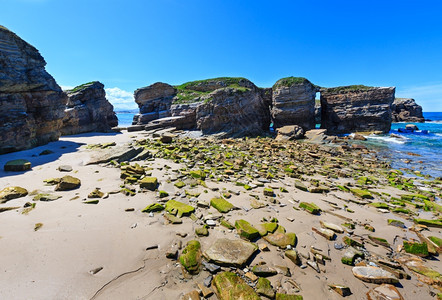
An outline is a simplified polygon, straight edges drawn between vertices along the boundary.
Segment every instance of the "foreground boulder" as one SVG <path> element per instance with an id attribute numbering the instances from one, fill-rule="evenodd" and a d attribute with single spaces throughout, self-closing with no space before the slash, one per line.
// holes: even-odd
<path id="1" fill-rule="evenodd" d="M 391 111 L 391 105 L 395 97 L 395 87 L 370 87 L 358 85 L 348 86 L 332 88 L 325 88 L 321 89 L 321 128 L 326 128 L 329 134 L 339 134 L 355 132 L 367 132 L 380 131 L 386 134 L 390 129 L 392 120 Z"/>
<path id="2" fill-rule="evenodd" d="M 61 178 L 60 179 L 55 189 L 57 191 L 65 191 L 72 190 L 77 188 L 81 185 L 81 181 L 78 178 L 71 176 L 68 175 Z"/>
<path id="3" fill-rule="evenodd" d="M 374 267 L 368 267 L 356 266 L 358 267 L 353 267 L 352 271 L 354 276 L 359 279 L 365 282 L 374 283 L 398 283 L 399 281 L 394 275 L 387 271 L 380 268 Z"/>
<path id="4" fill-rule="evenodd" d="M 250 258 L 255 252 L 258 248 L 255 244 L 242 240 L 217 239 L 214 244 L 205 251 L 204 256 L 210 261 L 220 265 L 240 267 L 245 265 Z"/>
<path id="5" fill-rule="evenodd" d="M 31 163 L 28 161 L 24 159 L 15 159 L 17 160 L 12 160 L 7 162 L 4 166 L 4 171 L 23 171 L 30 170 L 31 168 Z"/>
<path id="6" fill-rule="evenodd" d="M 238 299 L 257 300 L 261 299 L 255 291 L 242 279 L 234 273 L 230 272 L 224 272 L 215 276 L 213 280 L 213 284 L 215 288 L 215 292 L 219 300 L 234 300 Z"/>
<path id="7" fill-rule="evenodd" d="M 285 126 L 277 129 L 277 133 L 276 140 L 283 141 L 300 139 L 304 137 L 304 131 L 302 127 L 298 125 L 288 125 L 290 126 Z"/>
<path id="8" fill-rule="evenodd" d="M 416 103 L 414 99 L 410 98 L 395 98 L 393 102 L 391 107 L 392 113 L 392 122 L 425 122 L 422 111 L 422 107 Z"/>
<path id="9" fill-rule="evenodd" d="M 89 132 L 109 132 L 111 128 L 118 125 L 118 120 L 114 111 L 111 103 L 106 99 L 105 94 L 104 85 L 97 81 L 95 81 L 78 86 L 71 90 L 66 91 L 68 98 L 65 111 L 65 115 L 63 119 L 63 126 L 61 130 L 63 135 L 68 135 Z"/>
<path id="10" fill-rule="evenodd" d="M 27 149 L 56 140 L 60 137 L 65 105 L 67 98 L 52 76 L 45 71 L 46 62 L 38 50 L 4 27 L 0 25 L 0 150 L 0 154 Z"/>
<path id="11" fill-rule="evenodd" d="M 7 187 L 1 190 L 0 193 L 0 203 L 4 203 L 10 200 L 26 196 L 28 193 L 29 192 L 25 189 L 21 187 L 15 186 L 11 187 Z"/>
<path id="12" fill-rule="evenodd" d="M 311 82 L 304 78 L 300 77 L 289 77 L 278 80 L 273 86 L 272 107 L 271 113 L 274 124 L 276 128 L 288 125 L 299 125 L 305 130 L 315 128 L 315 99 L 317 88 Z"/>

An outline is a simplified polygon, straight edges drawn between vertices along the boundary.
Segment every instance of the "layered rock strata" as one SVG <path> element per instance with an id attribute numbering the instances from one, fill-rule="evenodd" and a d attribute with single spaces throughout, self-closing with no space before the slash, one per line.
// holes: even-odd
<path id="1" fill-rule="evenodd" d="M 328 88 L 321 89 L 321 128 L 326 128 L 329 134 L 338 134 L 354 132 L 365 132 L 380 131 L 385 133 L 390 130 L 392 119 L 391 112 L 391 108 L 395 95 L 395 87 L 378 87 L 356 86 L 344 86 L 346 87 Z"/>
<path id="2" fill-rule="evenodd" d="M 392 111 L 392 122 L 425 122 L 422 111 L 422 107 L 416 103 L 414 99 L 410 98 L 395 98 L 391 107 Z"/>
<path id="3" fill-rule="evenodd" d="M 315 99 L 317 88 L 311 82 L 304 78 L 300 77 L 289 77 L 278 80 L 274 85 L 272 89 L 272 106 L 271 113 L 273 122 L 275 127 L 280 127 L 288 125 L 300 125 L 305 131 L 315 127 Z"/>
<path id="4" fill-rule="evenodd" d="M 172 102 L 173 98 L 176 94 L 176 89 L 172 86 L 168 84 L 160 82 L 158 82 L 149 86 L 138 89 L 134 92 L 134 96 L 135 100 L 139 107 L 140 113 L 134 116 L 133 125 L 137 125 L 146 124 L 150 121 L 165 117 L 170 117 L 170 109 Z"/>
<path id="5" fill-rule="evenodd" d="M 57 140 L 61 134 L 60 130 L 64 113 L 65 104 L 67 100 L 66 96 L 50 74 L 45 71 L 46 62 L 38 50 L 4 27 L 0 26 L 0 154 L 30 148 Z"/>
<path id="6" fill-rule="evenodd" d="M 63 126 L 61 130 L 63 135 L 68 135 L 89 132 L 109 132 L 111 128 L 118 125 L 118 120 L 111 104 L 106 98 L 104 87 L 102 83 L 96 81 L 81 85 L 71 90 L 67 91 L 68 99 L 63 120 Z"/>

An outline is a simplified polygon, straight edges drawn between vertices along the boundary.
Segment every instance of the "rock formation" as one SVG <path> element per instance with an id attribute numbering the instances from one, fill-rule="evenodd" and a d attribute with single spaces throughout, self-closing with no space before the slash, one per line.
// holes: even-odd
<path id="1" fill-rule="evenodd" d="M 273 106 L 271 111 L 272 119 L 276 128 L 288 125 L 299 125 L 305 130 L 315 128 L 315 99 L 317 88 L 311 82 L 304 78 L 298 77 L 289 77 L 278 80 L 273 87 L 272 104 Z"/>
<path id="2" fill-rule="evenodd" d="M 173 97 L 176 95 L 176 89 L 172 86 L 165 83 L 158 82 L 143 88 L 137 89 L 134 93 L 135 102 L 139 105 L 140 113 L 134 116 L 133 124 L 136 125 L 146 124 L 150 121 L 155 120 L 161 118 L 170 116 L 170 106 L 171 106 Z"/>
<path id="3" fill-rule="evenodd" d="M 425 122 L 422 111 L 422 107 L 416 103 L 414 99 L 410 98 L 395 98 L 391 107 L 392 111 L 392 122 Z"/>
<path id="4" fill-rule="evenodd" d="M 389 131 L 392 119 L 391 114 L 391 105 L 394 99 L 395 91 L 395 87 L 371 87 L 356 85 L 358 86 L 350 86 L 331 88 L 325 88 L 321 89 L 321 128 L 326 128 L 329 134 L 335 134 L 357 132 L 381 131 L 385 133 Z"/>
<path id="5" fill-rule="evenodd" d="M 66 105 L 65 114 L 61 131 L 63 135 L 75 134 L 89 132 L 107 132 L 111 130 L 111 128 L 118 125 L 118 120 L 113 110 L 112 104 L 106 99 L 105 94 L 104 85 L 97 81 L 78 86 L 73 89 L 66 92 L 68 96 L 68 100 Z"/>
<path id="6" fill-rule="evenodd" d="M 45 71 L 46 62 L 38 50 L 4 27 L 0 26 L 0 154 L 30 148 L 57 140 L 61 134 L 60 130 L 67 98 L 52 76 Z"/>

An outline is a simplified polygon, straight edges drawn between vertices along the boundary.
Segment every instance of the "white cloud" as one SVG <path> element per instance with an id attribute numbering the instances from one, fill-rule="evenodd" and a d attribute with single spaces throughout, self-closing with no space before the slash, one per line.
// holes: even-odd
<path id="1" fill-rule="evenodd" d="M 136 109 L 139 107 L 138 106 L 135 102 L 132 92 L 129 92 L 116 87 L 113 88 L 107 88 L 105 89 L 106 93 L 106 98 L 113 104 L 114 108 L 115 111 L 130 110 Z"/>
<path id="2" fill-rule="evenodd" d="M 431 84 L 419 86 L 414 86 L 401 88 L 397 88 L 396 97 L 409 98 L 414 98 L 418 104 L 422 106 L 424 112 L 442 112 L 442 83 L 437 83 L 435 84 Z"/>
<path id="3" fill-rule="evenodd" d="M 74 88 L 74 86 L 70 86 L 60 85 L 60 87 L 61 87 L 63 91 L 69 90 Z"/>

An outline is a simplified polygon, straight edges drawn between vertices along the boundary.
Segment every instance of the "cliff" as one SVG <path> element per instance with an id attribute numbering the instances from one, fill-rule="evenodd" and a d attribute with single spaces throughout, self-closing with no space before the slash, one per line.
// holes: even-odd
<path id="1" fill-rule="evenodd" d="M 392 111 L 392 118 L 393 122 L 425 122 L 422 111 L 422 107 L 416 103 L 414 99 L 408 98 L 395 98 L 391 107 Z"/>
<path id="2" fill-rule="evenodd" d="M 67 98 L 52 76 L 45 69 L 46 62 L 38 50 L 4 27 L 0 26 L 0 154 L 30 148 L 57 140 L 61 134 L 62 121 Z"/>
<path id="3" fill-rule="evenodd" d="M 65 115 L 63 119 L 63 126 L 61 130 L 63 135 L 68 135 L 89 132 L 109 132 L 111 128 L 118 125 L 118 120 L 115 113 L 114 113 L 112 104 L 106 99 L 104 85 L 97 81 L 95 81 L 78 86 L 71 90 L 66 91 L 68 98 L 65 111 Z"/>
<path id="4" fill-rule="evenodd" d="M 321 89 L 321 128 L 327 129 L 328 133 L 336 134 L 356 132 L 365 132 L 380 131 L 386 133 L 390 130 L 392 120 L 391 111 L 391 106 L 394 99 L 395 91 L 395 87 L 370 87 L 359 85 L 354 86 L 350 86 L 331 88 L 325 88 Z"/>

